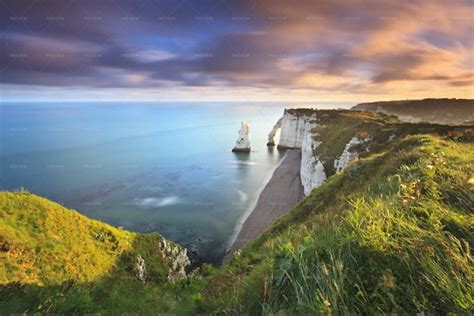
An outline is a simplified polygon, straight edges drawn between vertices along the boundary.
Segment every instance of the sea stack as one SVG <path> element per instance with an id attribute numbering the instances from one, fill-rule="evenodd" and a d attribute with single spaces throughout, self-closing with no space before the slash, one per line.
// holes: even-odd
<path id="1" fill-rule="evenodd" d="M 236 143 L 233 149 L 231 150 L 234 152 L 250 152 L 251 148 L 250 141 L 250 136 L 249 127 L 247 122 L 243 121 L 241 124 L 241 128 L 239 131 L 239 135 L 236 141 Z"/>

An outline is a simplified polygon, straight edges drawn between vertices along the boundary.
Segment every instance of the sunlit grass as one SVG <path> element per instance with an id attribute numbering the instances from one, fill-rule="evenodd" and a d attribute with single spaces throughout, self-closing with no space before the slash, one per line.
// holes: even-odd
<path id="1" fill-rule="evenodd" d="M 234 259 L 227 271 L 234 272 L 229 278 L 239 278 L 244 287 L 236 291 L 220 287 L 228 293 L 217 297 L 217 304 L 212 296 L 207 301 L 211 310 L 233 305 L 236 312 L 252 312 L 297 314 L 304 313 L 333 313 L 337 314 L 395 312 L 467 312 L 473 309 L 473 279 L 471 250 L 473 230 L 473 192 L 468 185 L 474 171 L 474 146 L 470 143 L 458 143 L 424 135 L 407 137 L 387 149 L 352 166 L 342 174 L 332 178 L 286 215 L 263 236 L 245 249 L 240 257 Z M 255 280 L 264 277 L 266 292 L 264 298 Z M 242 298 L 244 291 L 261 297 L 250 301 Z M 266 272 L 258 277 L 251 273 L 261 266 L 267 267 Z M 253 266 L 250 274 L 244 267 L 249 265 Z"/>
<path id="2" fill-rule="evenodd" d="M 167 282 L 167 267 L 162 258 L 159 244 L 162 238 L 159 234 L 139 234 L 125 231 L 85 217 L 60 205 L 26 192 L 0 192 L 0 312 L 46 312 L 119 314 L 123 313 L 154 314 L 159 312 L 183 314 L 208 313 L 241 314 L 313 314 L 442 313 L 467 313 L 473 310 L 474 300 L 472 246 L 474 239 L 474 145 L 469 137 L 448 138 L 423 134 L 446 134 L 450 127 L 430 125 L 400 124 L 385 116 L 332 111 L 326 118 L 332 132 L 344 128 L 340 136 L 329 137 L 338 148 L 331 148 L 331 143 L 319 148 L 331 159 L 355 133 L 369 129 L 372 139 L 371 151 L 363 154 L 362 159 L 348 167 L 344 172 L 332 176 L 279 220 L 261 236 L 248 245 L 227 266 L 215 267 L 205 265 L 190 274 L 187 280 L 173 284 Z M 138 280 L 133 270 L 134 259 L 138 254 L 145 259 L 149 276 L 145 283 Z M 396 140 L 387 141 L 388 136 L 396 134 Z"/>

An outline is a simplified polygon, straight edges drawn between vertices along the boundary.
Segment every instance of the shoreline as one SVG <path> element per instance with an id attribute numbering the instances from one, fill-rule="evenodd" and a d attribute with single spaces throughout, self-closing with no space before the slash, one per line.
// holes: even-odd
<path id="1" fill-rule="evenodd" d="M 272 225 L 280 216 L 284 214 L 296 204 L 304 197 L 303 190 L 299 173 L 301 162 L 301 150 L 297 149 L 291 149 L 286 152 L 285 156 L 275 168 L 269 180 L 261 190 L 254 204 L 249 209 L 251 210 L 241 222 L 240 226 L 233 235 L 231 244 L 223 259 L 223 263 L 229 262 L 232 257 L 234 252 L 240 249 L 260 235 Z"/>
<path id="2" fill-rule="evenodd" d="M 271 180 L 273 176 L 276 171 L 281 165 L 286 158 L 286 152 L 285 154 L 278 163 L 273 169 L 271 173 L 266 179 L 265 183 L 261 187 L 258 193 L 256 198 L 246 210 L 244 214 L 236 226 L 228 243 L 227 242 L 226 251 L 224 258 L 228 254 L 239 234 L 248 217 L 252 214 L 260 198 L 260 196 L 265 188 Z"/>

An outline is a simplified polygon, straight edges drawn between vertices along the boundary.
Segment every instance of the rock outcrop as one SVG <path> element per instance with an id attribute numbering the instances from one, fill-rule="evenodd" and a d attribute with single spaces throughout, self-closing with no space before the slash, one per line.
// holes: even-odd
<path id="1" fill-rule="evenodd" d="M 134 270 L 137 277 L 140 281 L 145 282 L 147 277 L 147 273 L 145 261 L 139 254 L 135 259 L 135 261 Z"/>
<path id="2" fill-rule="evenodd" d="M 186 267 L 190 265 L 191 263 L 187 255 L 187 249 L 173 244 L 164 239 L 161 240 L 160 244 L 163 260 L 167 263 L 168 269 L 168 280 L 173 283 L 179 280 L 185 279 L 187 276 L 186 271 Z"/>
<path id="3" fill-rule="evenodd" d="M 282 119 L 284 118 L 280 118 L 276 123 L 268 135 L 268 139 L 267 146 L 274 146 L 275 144 L 275 139 L 274 139 L 277 132 L 281 127 Z"/>
<path id="4" fill-rule="evenodd" d="M 352 162 L 358 159 L 359 155 L 360 154 L 356 151 L 351 151 L 351 148 L 355 145 L 359 144 L 363 141 L 356 136 L 354 136 L 346 145 L 340 157 L 335 159 L 334 162 L 334 167 L 338 173 L 342 171 Z"/>
<path id="5" fill-rule="evenodd" d="M 337 173 L 341 172 L 349 166 L 354 161 L 358 160 L 360 153 L 359 151 L 353 149 L 354 146 L 370 141 L 372 139 L 369 137 L 362 137 L 359 135 L 353 137 L 346 145 L 342 153 L 339 157 L 334 160 L 334 167 Z"/>
<path id="6" fill-rule="evenodd" d="M 250 133 L 248 123 L 243 121 L 241 124 L 241 128 L 239 131 L 239 135 L 236 141 L 236 143 L 233 149 L 231 150 L 234 152 L 250 152 L 251 148 Z"/>

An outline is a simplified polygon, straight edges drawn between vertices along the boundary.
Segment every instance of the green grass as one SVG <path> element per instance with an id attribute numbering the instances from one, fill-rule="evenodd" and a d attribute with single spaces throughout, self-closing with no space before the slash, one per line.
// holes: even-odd
<path id="1" fill-rule="evenodd" d="M 96 221 L 90 220 L 76 212 L 65 209 L 60 205 L 26 192 L 13 193 L 9 192 L 0 192 L 0 243 L 10 250 L 0 253 L 0 259 L 4 268 L 0 272 L 0 283 L 17 282 L 37 284 L 60 284 L 65 281 L 71 279 L 82 282 L 92 281 L 111 270 L 117 258 L 125 251 L 129 251 L 135 238 L 135 234 L 123 231 Z"/>
<path id="2" fill-rule="evenodd" d="M 140 234 L 124 231 L 85 217 L 60 205 L 26 192 L 0 192 L 0 312 L 45 312 L 117 314 L 134 313 L 149 315 L 160 313 L 192 314 L 201 313 L 245 314 L 320 314 L 437 313 L 471 313 L 474 308 L 474 294 L 472 248 L 474 237 L 474 144 L 469 132 L 464 136 L 447 137 L 452 127 L 428 124 L 404 124 L 389 116 L 345 111 L 323 111 L 328 115 L 319 117 L 325 128 L 319 131 L 330 143 L 317 149 L 329 156 L 342 151 L 344 144 L 358 132 L 368 130 L 372 139 L 370 151 L 340 174 L 335 174 L 281 218 L 260 237 L 248 245 L 227 265 L 220 267 L 203 266 L 192 273 L 187 280 L 172 284 L 167 281 L 167 267 L 161 256 L 159 243 L 163 238 L 157 234 Z M 138 254 L 145 259 L 149 276 L 145 283 L 138 280 L 133 270 L 133 262 Z M 393 141 L 387 142 L 389 135 L 397 135 Z M 340 135 L 329 135 L 339 130 Z"/>
<path id="3" fill-rule="evenodd" d="M 315 139 L 322 143 L 314 150 L 314 154 L 319 157 L 325 168 L 326 175 L 329 177 L 335 173 L 334 161 L 344 150 L 346 145 L 352 138 L 360 133 L 367 132 L 372 138 L 376 133 L 380 133 L 383 126 L 392 122 L 398 122 L 396 118 L 379 113 L 373 113 L 346 111 L 333 111 L 323 110 L 317 112 L 317 127 L 312 131 L 316 134 Z M 387 135 L 383 141 L 387 141 L 389 136 Z"/>
<path id="4" fill-rule="evenodd" d="M 185 310 L 193 304 L 192 294 L 196 292 L 195 286 L 199 285 L 199 279 L 195 278 L 193 284 L 186 281 L 171 285 L 167 280 L 168 268 L 162 257 L 160 246 L 162 238 L 159 234 L 139 234 L 126 231 L 87 218 L 74 211 L 66 209 L 58 204 L 24 191 L 19 192 L 0 192 L 0 312 L 60 312 L 77 313 L 102 312 L 106 314 L 116 314 L 125 312 L 150 314 L 159 311 L 164 312 Z M 148 277 L 146 283 L 139 281 L 134 270 L 134 263 L 138 254 L 145 260 Z"/>
<path id="5" fill-rule="evenodd" d="M 344 150 L 347 143 L 355 136 L 368 141 L 352 147 L 351 150 L 359 152 L 362 156 L 366 156 L 375 151 L 380 151 L 388 146 L 391 138 L 401 138 L 408 135 L 419 134 L 434 134 L 442 136 L 446 136 L 450 131 L 464 131 L 463 139 L 469 138 L 472 142 L 473 136 L 472 126 L 460 126 L 456 127 L 444 125 L 425 123 L 414 124 L 401 122 L 394 116 L 387 115 L 382 113 L 364 112 L 345 110 L 316 110 L 316 127 L 312 130 L 315 134 L 314 139 L 321 143 L 314 151 L 314 155 L 319 157 L 325 168 L 325 172 L 328 177 L 335 175 L 334 160 L 338 158 Z M 370 145 L 370 153 L 366 151 Z M 306 116 L 309 110 L 305 109 Z"/>
<path id="6" fill-rule="evenodd" d="M 260 238 L 245 248 L 241 256 L 233 259 L 228 267 L 219 272 L 219 277 L 209 281 L 206 311 L 230 311 L 240 313 L 283 313 L 287 314 L 312 313 L 363 313 L 468 312 L 473 310 L 473 279 L 471 249 L 473 233 L 473 190 L 469 183 L 474 174 L 474 146 L 470 143 L 458 143 L 429 136 L 416 135 L 407 137 L 395 143 L 386 150 L 375 154 L 352 166 L 342 174 L 333 177 L 283 217 Z M 237 279 L 241 285 L 236 289 L 231 287 Z M 254 293 L 251 301 L 245 298 L 246 293 Z"/>

